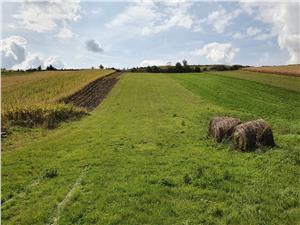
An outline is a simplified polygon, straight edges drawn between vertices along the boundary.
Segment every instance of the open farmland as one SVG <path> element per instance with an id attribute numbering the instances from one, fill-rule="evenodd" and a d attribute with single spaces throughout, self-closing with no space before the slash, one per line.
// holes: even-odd
<path id="1" fill-rule="evenodd" d="M 29 72 L 6 72 L 2 78 L 2 110 L 6 110 L 12 105 L 31 105 L 39 103 L 52 103 L 75 92 L 92 81 L 98 78 L 113 72 L 112 70 L 105 70 L 101 71 L 97 70 L 79 70 L 77 71 L 55 71 Z"/>
<path id="2" fill-rule="evenodd" d="M 10 125 L 32 126 L 44 124 L 44 126 L 51 127 L 57 126 L 59 122 L 80 117 L 87 112 L 82 109 L 76 108 L 70 105 L 66 105 L 59 102 L 59 100 L 68 96 L 79 90 L 91 82 L 113 72 L 113 70 L 81 70 L 77 71 L 48 71 L 27 73 L 21 72 L 5 72 L 2 81 L 2 127 L 10 127 Z"/>
<path id="3" fill-rule="evenodd" d="M 295 65 L 279 66 L 270 66 L 254 67 L 244 68 L 244 70 L 248 71 L 266 73 L 270 73 L 284 75 L 295 76 L 299 77 L 300 75 L 300 64 L 293 64 Z"/>
<path id="4" fill-rule="evenodd" d="M 299 224 L 300 220 L 300 91 L 299 78 L 265 74 L 251 76 L 249 72 L 213 72 L 215 73 L 173 74 L 148 74 L 128 73 L 123 75 L 104 101 L 90 115 L 72 123 L 64 123 L 59 127 L 44 134 L 36 133 L 27 133 L 26 142 L 19 141 L 25 138 L 25 133 L 16 131 L 4 141 L 2 159 L 2 224 L 238 224 L 279 224 L 284 225 Z M 207 137 L 207 127 L 210 118 L 217 115 L 240 117 L 242 121 L 264 117 L 272 126 L 277 146 L 271 150 L 248 153 L 242 153 L 232 149 L 229 144 L 216 144 Z M 39 97 L 24 87 L 19 97 L 27 96 L 35 100 Z M 16 147 L 9 146 L 11 139 L 19 143 Z M 6 91 L 3 95 L 8 97 L 15 92 Z M 42 90 L 47 93 L 49 86 Z M 59 95 L 52 95 L 49 100 Z"/>
<path id="5" fill-rule="evenodd" d="M 238 70 L 240 71 L 229 71 L 220 73 L 216 72 L 212 74 L 219 75 L 220 75 L 228 77 L 240 79 L 252 81 L 260 83 L 277 87 L 289 90 L 291 90 L 299 92 L 300 84 L 300 80 L 298 77 L 292 76 L 284 76 L 276 74 L 264 73 L 256 72 L 244 71 Z"/>

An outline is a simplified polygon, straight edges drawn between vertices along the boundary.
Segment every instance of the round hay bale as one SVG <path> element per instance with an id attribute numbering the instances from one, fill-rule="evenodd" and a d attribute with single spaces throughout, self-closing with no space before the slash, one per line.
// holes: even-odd
<path id="1" fill-rule="evenodd" d="M 251 121 L 247 122 L 239 125 L 234 128 L 233 137 L 233 143 L 235 147 L 243 151 L 249 151 L 257 149 L 255 148 L 268 147 L 273 147 L 276 145 L 275 144 L 272 131 L 270 126 L 267 122 L 262 119 L 257 119 L 259 120 Z"/>
<path id="2" fill-rule="evenodd" d="M 210 120 L 208 132 L 209 136 L 213 137 L 213 138 L 216 142 L 220 142 L 225 139 L 231 137 L 234 129 L 237 125 L 241 124 L 241 123 L 240 119 L 231 117 L 216 117 Z"/>

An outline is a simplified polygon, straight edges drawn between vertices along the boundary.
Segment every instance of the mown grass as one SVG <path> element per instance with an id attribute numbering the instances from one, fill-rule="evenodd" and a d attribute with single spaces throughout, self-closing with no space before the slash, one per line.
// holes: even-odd
<path id="1" fill-rule="evenodd" d="M 292 91 L 300 92 L 300 81 L 299 77 L 287 76 L 273 74 L 267 73 L 250 72 L 248 71 L 238 70 L 240 71 L 228 71 L 220 73 L 216 72 L 212 74 L 219 74 L 223 76 L 248 80 L 253 81 L 264 84 L 282 88 L 289 90 L 294 90 Z"/>
<path id="2" fill-rule="evenodd" d="M 78 118 L 86 114 L 85 110 L 58 103 L 58 100 L 75 92 L 90 82 L 102 76 L 104 76 L 114 71 L 111 70 L 81 70 L 79 71 L 47 71 L 26 73 L 20 72 L 6 72 L 14 74 L 5 76 L 2 79 L 2 121 L 5 126 L 18 125 L 31 127 L 37 125 L 43 125 L 48 128 L 55 127 L 59 122 L 68 120 Z"/>
<path id="3" fill-rule="evenodd" d="M 19 145 L 12 151 L 5 151 L 2 156 L 2 222 L 6 224 L 51 224 L 54 220 L 59 224 L 244 224 L 298 224 L 300 220 L 300 167 L 299 130 L 298 93 L 250 81 L 201 73 L 188 75 L 130 74 L 123 76 L 106 99 L 91 115 L 73 123 L 68 123 L 32 141 Z M 268 120 L 273 127 L 277 147 L 265 152 L 242 153 L 231 149 L 229 143 L 215 144 L 207 136 L 208 119 L 216 115 L 238 116 L 245 120 L 261 116 Z M 48 171 L 55 171 L 55 176 L 45 177 Z"/>

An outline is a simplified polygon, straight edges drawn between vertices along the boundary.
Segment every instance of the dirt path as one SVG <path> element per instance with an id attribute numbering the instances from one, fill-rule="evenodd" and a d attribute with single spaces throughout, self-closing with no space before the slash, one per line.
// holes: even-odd
<path id="1" fill-rule="evenodd" d="M 117 82 L 119 78 L 120 75 L 122 75 L 122 72 L 115 72 L 111 74 L 100 78 L 90 83 L 77 92 L 66 98 L 62 99 L 62 102 L 67 103 L 65 104 L 71 103 L 78 107 L 86 108 L 89 112 L 90 111 L 97 107 L 103 100 Z"/>

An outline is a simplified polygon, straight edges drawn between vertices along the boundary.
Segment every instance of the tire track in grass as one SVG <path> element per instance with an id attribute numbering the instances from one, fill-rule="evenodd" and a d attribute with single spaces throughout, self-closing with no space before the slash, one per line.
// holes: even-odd
<path id="1" fill-rule="evenodd" d="M 57 225 L 59 221 L 60 217 L 62 211 L 70 200 L 79 187 L 84 176 L 85 176 L 89 169 L 89 166 L 86 166 L 79 176 L 76 180 L 69 192 L 68 192 L 63 200 L 59 203 L 58 204 L 55 211 L 53 216 L 52 217 L 51 221 L 54 221 L 49 225 Z"/>

